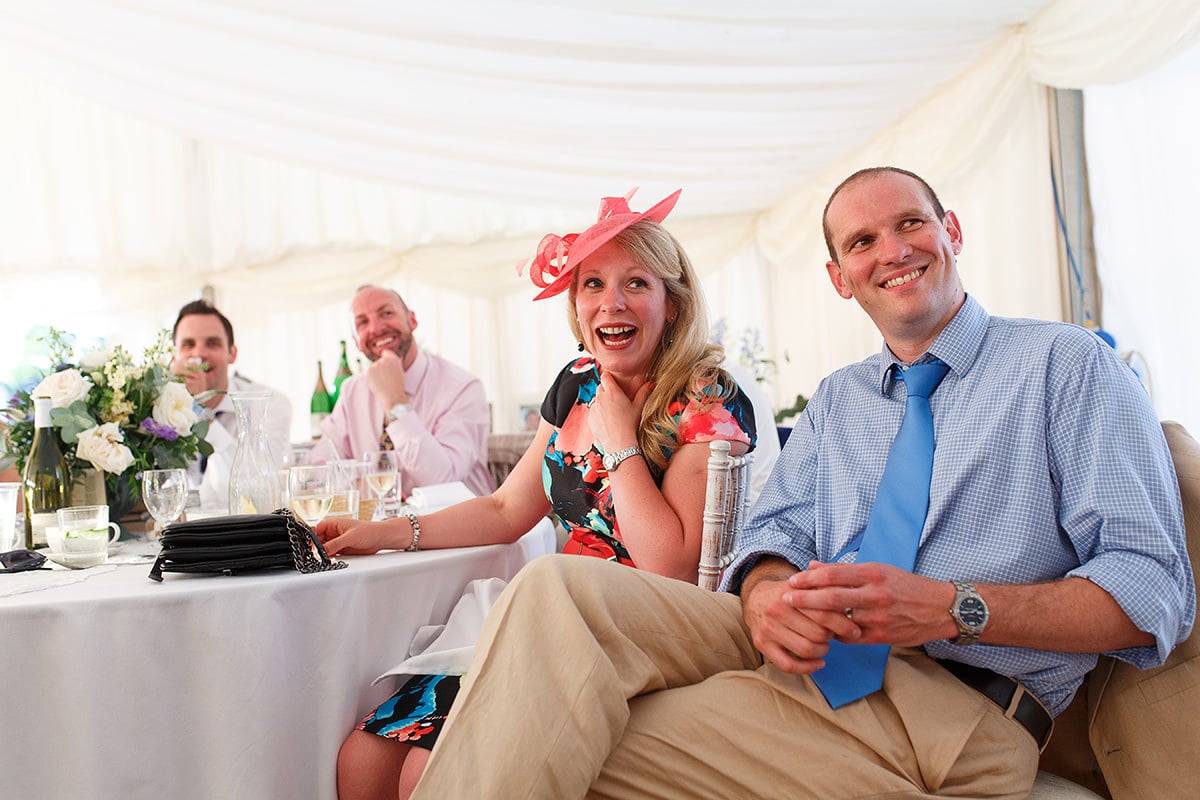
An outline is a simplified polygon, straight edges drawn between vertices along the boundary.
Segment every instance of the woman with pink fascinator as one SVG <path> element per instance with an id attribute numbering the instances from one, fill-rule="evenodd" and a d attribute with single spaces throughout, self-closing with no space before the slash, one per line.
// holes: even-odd
<path id="1" fill-rule="evenodd" d="M 641 213 L 630 209 L 628 196 L 602 199 L 597 223 L 579 233 L 545 236 L 528 266 L 540 300 L 566 292 L 568 322 L 583 354 L 563 369 L 546 395 L 535 440 L 497 491 L 419 518 L 414 514 L 374 523 L 332 518 L 316 528 L 330 555 L 372 553 L 385 549 L 445 548 L 515 541 L 548 513 L 553 513 L 570 535 L 562 552 L 596 557 L 691 582 L 697 580 L 709 441 L 730 440 L 735 456 L 754 447 L 754 409 L 737 384 L 721 367 L 724 351 L 710 342 L 705 304 L 698 278 L 681 246 L 660 224 L 675 206 L 679 190 Z M 460 675 L 416 675 L 360 723 L 343 744 L 338 761 L 338 798 L 406 798 L 412 792 L 457 693 Z M 497 721 L 497 743 L 503 742 L 503 725 L 523 725 L 523 720 Z"/>

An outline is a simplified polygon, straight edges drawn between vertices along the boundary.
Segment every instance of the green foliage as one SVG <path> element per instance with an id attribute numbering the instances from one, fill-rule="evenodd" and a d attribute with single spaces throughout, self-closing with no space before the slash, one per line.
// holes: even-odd
<path id="1" fill-rule="evenodd" d="M 798 394 L 792 406 L 778 410 L 775 415 L 775 419 L 776 423 L 782 423 L 798 415 L 803 412 L 807 404 L 808 400 L 804 395 Z"/>
<path id="2" fill-rule="evenodd" d="M 97 422 L 91 414 L 85 401 L 80 400 L 73 403 L 68 408 L 57 408 L 51 410 L 51 417 L 52 425 L 59 429 L 59 435 L 63 443 L 72 445 L 77 443 L 79 433 L 97 426 Z"/>

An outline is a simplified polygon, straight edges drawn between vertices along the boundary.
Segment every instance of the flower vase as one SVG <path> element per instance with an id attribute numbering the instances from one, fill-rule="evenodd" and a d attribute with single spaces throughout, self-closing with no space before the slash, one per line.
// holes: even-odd
<path id="1" fill-rule="evenodd" d="M 245 514 L 266 514 L 276 509 L 281 504 L 277 471 L 278 464 L 270 450 L 265 427 L 267 409 L 271 395 L 266 392 L 232 392 L 227 395 L 233 403 L 237 419 L 237 440 L 229 481 L 229 511 L 230 515 Z"/>
<path id="2" fill-rule="evenodd" d="M 143 530 L 146 523 L 143 515 L 135 513 L 141 503 L 140 488 L 136 480 L 131 480 L 127 474 L 106 475 L 104 483 L 106 500 L 109 507 L 109 520 L 116 523 L 121 530 L 121 539 L 135 538 L 139 528 Z"/>
<path id="3" fill-rule="evenodd" d="M 77 469 L 77 477 L 73 480 L 70 495 L 70 505 L 75 506 L 98 505 L 108 504 L 108 493 L 105 478 L 105 473 L 94 468 Z"/>

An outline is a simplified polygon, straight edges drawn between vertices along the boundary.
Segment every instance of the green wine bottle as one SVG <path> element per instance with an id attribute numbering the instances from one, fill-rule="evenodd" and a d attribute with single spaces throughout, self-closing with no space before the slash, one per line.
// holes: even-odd
<path id="1" fill-rule="evenodd" d="M 35 415 L 35 430 L 30 451 L 23 474 L 23 490 L 25 509 L 25 547 L 30 550 L 47 545 L 45 529 L 49 525 L 57 525 L 56 511 L 67 505 L 70 482 L 66 463 L 51 425 L 51 400 L 47 397 L 38 397 L 34 399 Z"/>
<path id="2" fill-rule="evenodd" d="M 324 420 L 331 413 L 333 406 L 333 401 L 327 390 L 323 380 L 322 363 L 318 359 L 317 364 L 317 382 L 311 398 L 310 409 L 310 417 L 311 435 L 314 440 L 319 439 L 321 435 L 321 427 Z"/>
<path id="3" fill-rule="evenodd" d="M 341 386 L 346 379 L 353 376 L 348 362 L 346 340 L 339 340 L 341 351 L 339 365 L 334 380 L 334 389 L 332 393 L 332 400 L 334 407 L 340 397 Z"/>

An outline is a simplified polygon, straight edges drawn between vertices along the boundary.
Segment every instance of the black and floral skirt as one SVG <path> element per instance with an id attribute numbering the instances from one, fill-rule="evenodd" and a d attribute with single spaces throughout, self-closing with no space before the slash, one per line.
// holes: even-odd
<path id="1" fill-rule="evenodd" d="M 400 689 L 368 715 L 358 724 L 357 729 L 426 749 L 432 749 L 444 725 L 451 706 L 458 693 L 461 681 L 461 675 L 418 675 L 410 678 Z"/>

